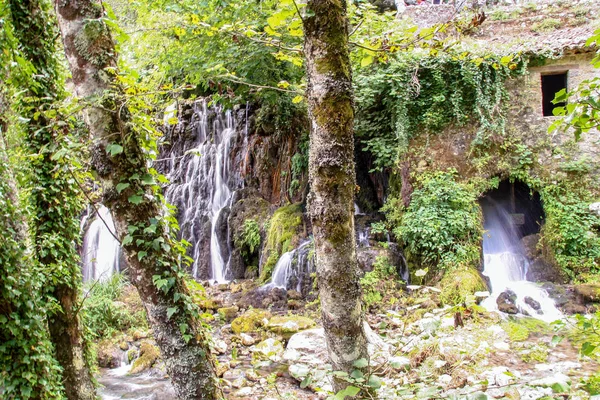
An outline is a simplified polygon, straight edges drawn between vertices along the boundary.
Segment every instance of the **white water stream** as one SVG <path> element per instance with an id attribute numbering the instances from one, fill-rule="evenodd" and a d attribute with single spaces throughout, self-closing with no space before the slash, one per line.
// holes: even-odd
<path id="1" fill-rule="evenodd" d="M 266 289 L 278 288 L 287 289 L 290 287 L 290 283 L 296 283 L 292 288 L 302 293 L 302 288 L 304 283 L 309 277 L 314 268 L 313 257 L 309 256 L 311 240 L 306 240 L 295 249 L 285 253 L 280 257 L 273 271 L 271 282 L 264 285 L 263 288 Z"/>
<path id="2" fill-rule="evenodd" d="M 562 314 L 556 307 L 553 300 L 548 296 L 547 292 L 534 283 L 527 281 L 526 276 L 529 263 L 512 216 L 503 205 L 490 200 L 482 204 L 485 232 L 483 240 L 484 266 L 483 274 L 489 278 L 491 287 L 491 295 L 481 304 L 490 311 L 498 311 L 497 300 L 499 295 L 507 290 L 512 291 L 516 296 L 516 305 L 521 312 L 525 312 L 531 316 L 549 322 L 562 318 Z M 533 308 L 531 304 L 540 303 L 539 311 Z"/>

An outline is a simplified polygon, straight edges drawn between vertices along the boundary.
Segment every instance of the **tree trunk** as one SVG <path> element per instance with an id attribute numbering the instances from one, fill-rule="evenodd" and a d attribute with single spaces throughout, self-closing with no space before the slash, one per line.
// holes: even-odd
<path id="1" fill-rule="evenodd" d="M 91 372 L 86 354 L 87 350 L 77 310 L 80 300 L 81 276 L 78 253 L 74 243 L 79 243 L 79 215 L 82 209 L 81 193 L 69 174 L 70 163 L 65 159 L 53 157 L 65 141 L 61 131 L 51 125 L 56 122 L 45 115 L 65 97 L 59 81 L 55 46 L 56 28 L 53 22 L 50 5 L 43 0 L 10 0 L 10 10 L 15 36 L 20 44 L 20 51 L 37 71 L 30 80 L 21 83 L 27 91 L 20 102 L 22 115 L 28 117 L 24 141 L 31 165 L 29 198 L 32 214 L 30 228 L 35 251 L 34 255 L 46 273 L 45 289 L 50 297 L 57 301 L 59 310 L 48 315 L 50 337 L 55 349 L 55 357 L 63 369 L 62 378 L 66 396 L 70 400 L 95 400 L 95 390 Z"/>
<path id="2" fill-rule="evenodd" d="M 116 234 L 120 239 L 127 259 L 131 280 L 137 288 L 145 307 L 149 321 L 179 399 L 213 399 L 219 396 L 208 337 L 197 319 L 197 309 L 193 305 L 183 279 L 184 273 L 179 267 L 180 245 L 173 239 L 173 231 L 164 215 L 160 189 L 148 182 L 154 180 L 147 167 L 147 160 L 137 134 L 130 129 L 125 98 L 116 78 L 117 70 L 115 47 L 107 27 L 102 19 L 104 15 L 100 0 L 54 0 L 65 50 L 77 96 L 89 104 L 85 111 L 85 119 L 92 138 L 92 167 L 104 186 L 104 203 L 111 211 L 115 222 Z"/>
<path id="3" fill-rule="evenodd" d="M 306 59 L 308 85 L 307 96 L 311 125 L 309 161 L 309 177 L 311 188 L 308 201 L 315 243 L 318 285 L 322 311 L 322 321 L 325 331 L 329 354 L 334 370 L 352 372 L 355 360 L 367 357 L 367 343 L 362 323 L 359 277 L 354 230 L 354 198 L 355 184 L 353 122 L 354 116 L 352 82 L 348 45 L 348 25 L 345 0 L 309 0 L 304 24 L 305 32 L 304 52 Z M 335 380 L 335 388 L 339 390 L 348 385 L 345 381 Z"/>

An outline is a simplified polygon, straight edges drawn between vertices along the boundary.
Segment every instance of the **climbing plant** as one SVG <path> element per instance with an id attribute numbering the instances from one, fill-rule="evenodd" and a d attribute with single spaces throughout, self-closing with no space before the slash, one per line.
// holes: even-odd
<path id="1" fill-rule="evenodd" d="M 452 124 L 461 125 L 471 122 L 477 123 L 478 131 L 472 145 L 486 146 L 491 135 L 503 134 L 505 122 L 505 108 L 508 96 L 505 86 L 506 79 L 524 72 L 527 61 L 521 57 L 506 56 L 502 57 L 492 56 L 479 57 L 467 52 L 463 53 L 454 52 L 432 55 L 413 52 L 401 54 L 385 64 L 379 64 L 363 71 L 355 78 L 357 106 L 356 134 L 362 144 L 362 149 L 373 154 L 377 170 L 393 166 L 399 155 L 407 152 L 410 140 L 425 133 L 437 133 Z"/>

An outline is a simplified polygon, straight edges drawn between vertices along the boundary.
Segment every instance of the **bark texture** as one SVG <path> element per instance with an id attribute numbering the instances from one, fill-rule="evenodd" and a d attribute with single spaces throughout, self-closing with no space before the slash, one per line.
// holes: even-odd
<path id="1" fill-rule="evenodd" d="M 66 397 L 71 400 L 95 400 L 95 391 L 91 372 L 86 355 L 87 350 L 78 313 L 79 297 L 81 282 L 80 264 L 75 244 L 79 241 L 79 215 L 81 211 L 80 193 L 78 188 L 66 173 L 69 167 L 64 161 L 51 159 L 59 148 L 55 142 L 61 133 L 52 127 L 53 121 L 45 115 L 65 96 L 59 82 L 55 43 L 56 27 L 52 22 L 51 5 L 43 0 L 9 0 L 11 17 L 21 53 L 37 71 L 31 81 L 22 82 L 27 90 L 21 102 L 21 113 L 29 118 L 24 143 L 30 156 L 31 168 L 29 198 L 33 216 L 30 226 L 36 258 L 47 273 L 45 287 L 48 296 L 58 303 L 59 309 L 47 316 L 50 335 L 55 351 L 55 357 L 63 369 L 62 378 Z"/>
<path id="2" fill-rule="evenodd" d="M 164 221 L 161 203 L 153 191 L 138 178 L 148 173 L 146 159 L 138 137 L 128 127 L 128 112 L 123 94 L 115 77 L 117 68 L 115 48 L 109 31 L 102 19 L 103 10 L 99 0 L 54 0 L 65 50 L 78 97 L 89 104 L 84 114 L 92 139 L 92 166 L 104 187 L 104 203 L 111 210 L 118 236 L 122 242 L 128 233 L 128 228 L 137 229 L 135 239 L 123 246 L 127 260 L 132 283 L 136 286 L 146 310 L 149 321 L 179 399 L 214 399 L 220 397 L 207 335 L 182 299 L 190 298 L 182 276 L 178 271 L 178 254 L 171 245 L 172 240 Z M 170 283 L 169 289 L 159 289 L 152 277 L 163 278 Z M 112 155 L 107 149 L 108 145 L 121 147 L 122 151 Z M 116 190 L 118 183 L 130 184 L 126 189 Z"/>
<path id="3" fill-rule="evenodd" d="M 353 370 L 353 363 L 358 359 L 367 357 L 367 343 L 362 323 L 359 277 L 354 230 L 354 200 L 355 184 L 353 122 L 354 116 L 352 82 L 348 45 L 348 22 L 346 14 L 346 2 L 342 0 L 309 0 L 305 20 L 305 52 L 308 83 L 308 106 L 311 123 L 309 162 L 309 177 L 311 188 L 308 200 L 315 242 L 318 285 L 322 311 L 322 320 L 325 330 L 329 353 L 334 369 L 349 372 Z M 335 385 L 338 390 L 346 386 L 346 382 L 337 380 Z"/>

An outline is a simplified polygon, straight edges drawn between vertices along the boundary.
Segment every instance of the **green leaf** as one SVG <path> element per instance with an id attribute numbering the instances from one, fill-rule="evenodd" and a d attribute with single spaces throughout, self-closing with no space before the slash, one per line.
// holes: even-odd
<path id="1" fill-rule="evenodd" d="M 555 334 L 552 338 L 551 342 L 552 346 L 555 346 L 559 344 L 564 338 L 564 337 L 556 335 Z"/>
<path id="2" fill-rule="evenodd" d="M 353 362 L 353 367 L 361 369 L 362 368 L 364 368 L 368 366 L 368 362 L 365 358 L 361 358 Z"/>
<path id="3" fill-rule="evenodd" d="M 118 185 L 117 183 L 116 189 L 119 194 L 124 190 L 130 186 L 130 184 L 128 183 L 119 183 Z"/>
<path id="4" fill-rule="evenodd" d="M 137 253 L 138 257 L 138 261 L 141 261 L 147 254 L 147 252 L 145 251 L 141 251 Z"/>
<path id="5" fill-rule="evenodd" d="M 136 205 L 140 204 L 142 202 L 143 198 L 141 195 L 133 195 L 128 198 L 128 200 L 129 202 Z"/>
<path id="6" fill-rule="evenodd" d="M 125 246 L 132 243 L 133 242 L 133 238 L 131 234 L 127 234 L 123 239 L 121 245 L 124 246 Z"/>
<path id="7" fill-rule="evenodd" d="M 305 377 L 300 384 L 300 386 L 303 390 L 304 389 L 309 386 L 312 382 L 312 379 L 310 375 L 309 375 Z"/>
<path id="8" fill-rule="evenodd" d="M 360 62 L 361 67 L 366 67 L 373 63 L 374 59 L 374 57 L 370 55 L 365 56 L 367 57 L 362 58 L 361 63 Z"/>
<path id="9" fill-rule="evenodd" d="M 355 397 L 360 392 L 360 388 L 358 388 L 354 386 L 348 386 L 343 390 L 337 393 L 336 394 L 334 398 L 336 400 L 345 400 L 347 396 L 348 397 Z"/>
<path id="10" fill-rule="evenodd" d="M 304 97 L 300 95 L 297 95 L 299 96 L 295 96 L 292 100 L 292 103 L 297 104 L 303 101 L 304 99 Z"/>
<path id="11" fill-rule="evenodd" d="M 378 389 L 382 386 L 382 382 L 380 378 L 379 377 L 375 375 L 371 375 L 368 380 L 367 385 L 372 388 L 374 389 Z"/>
<path id="12" fill-rule="evenodd" d="M 597 347 L 589 342 L 585 342 L 581 347 L 581 354 L 585 356 L 589 356 L 593 353 L 596 348 Z"/>
<path id="13" fill-rule="evenodd" d="M 171 307 L 167 309 L 167 317 L 169 320 L 172 316 L 172 315 L 176 313 L 178 309 L 176 308 L 178 307 Z"/>
<path id="14" fill-rule="evenodd" d="M 106 149 L 107 153 L 113 156 L 117 155 L 123 152 L 123 147 L 120 145 L 113 143 L 106 145 Z"/>

